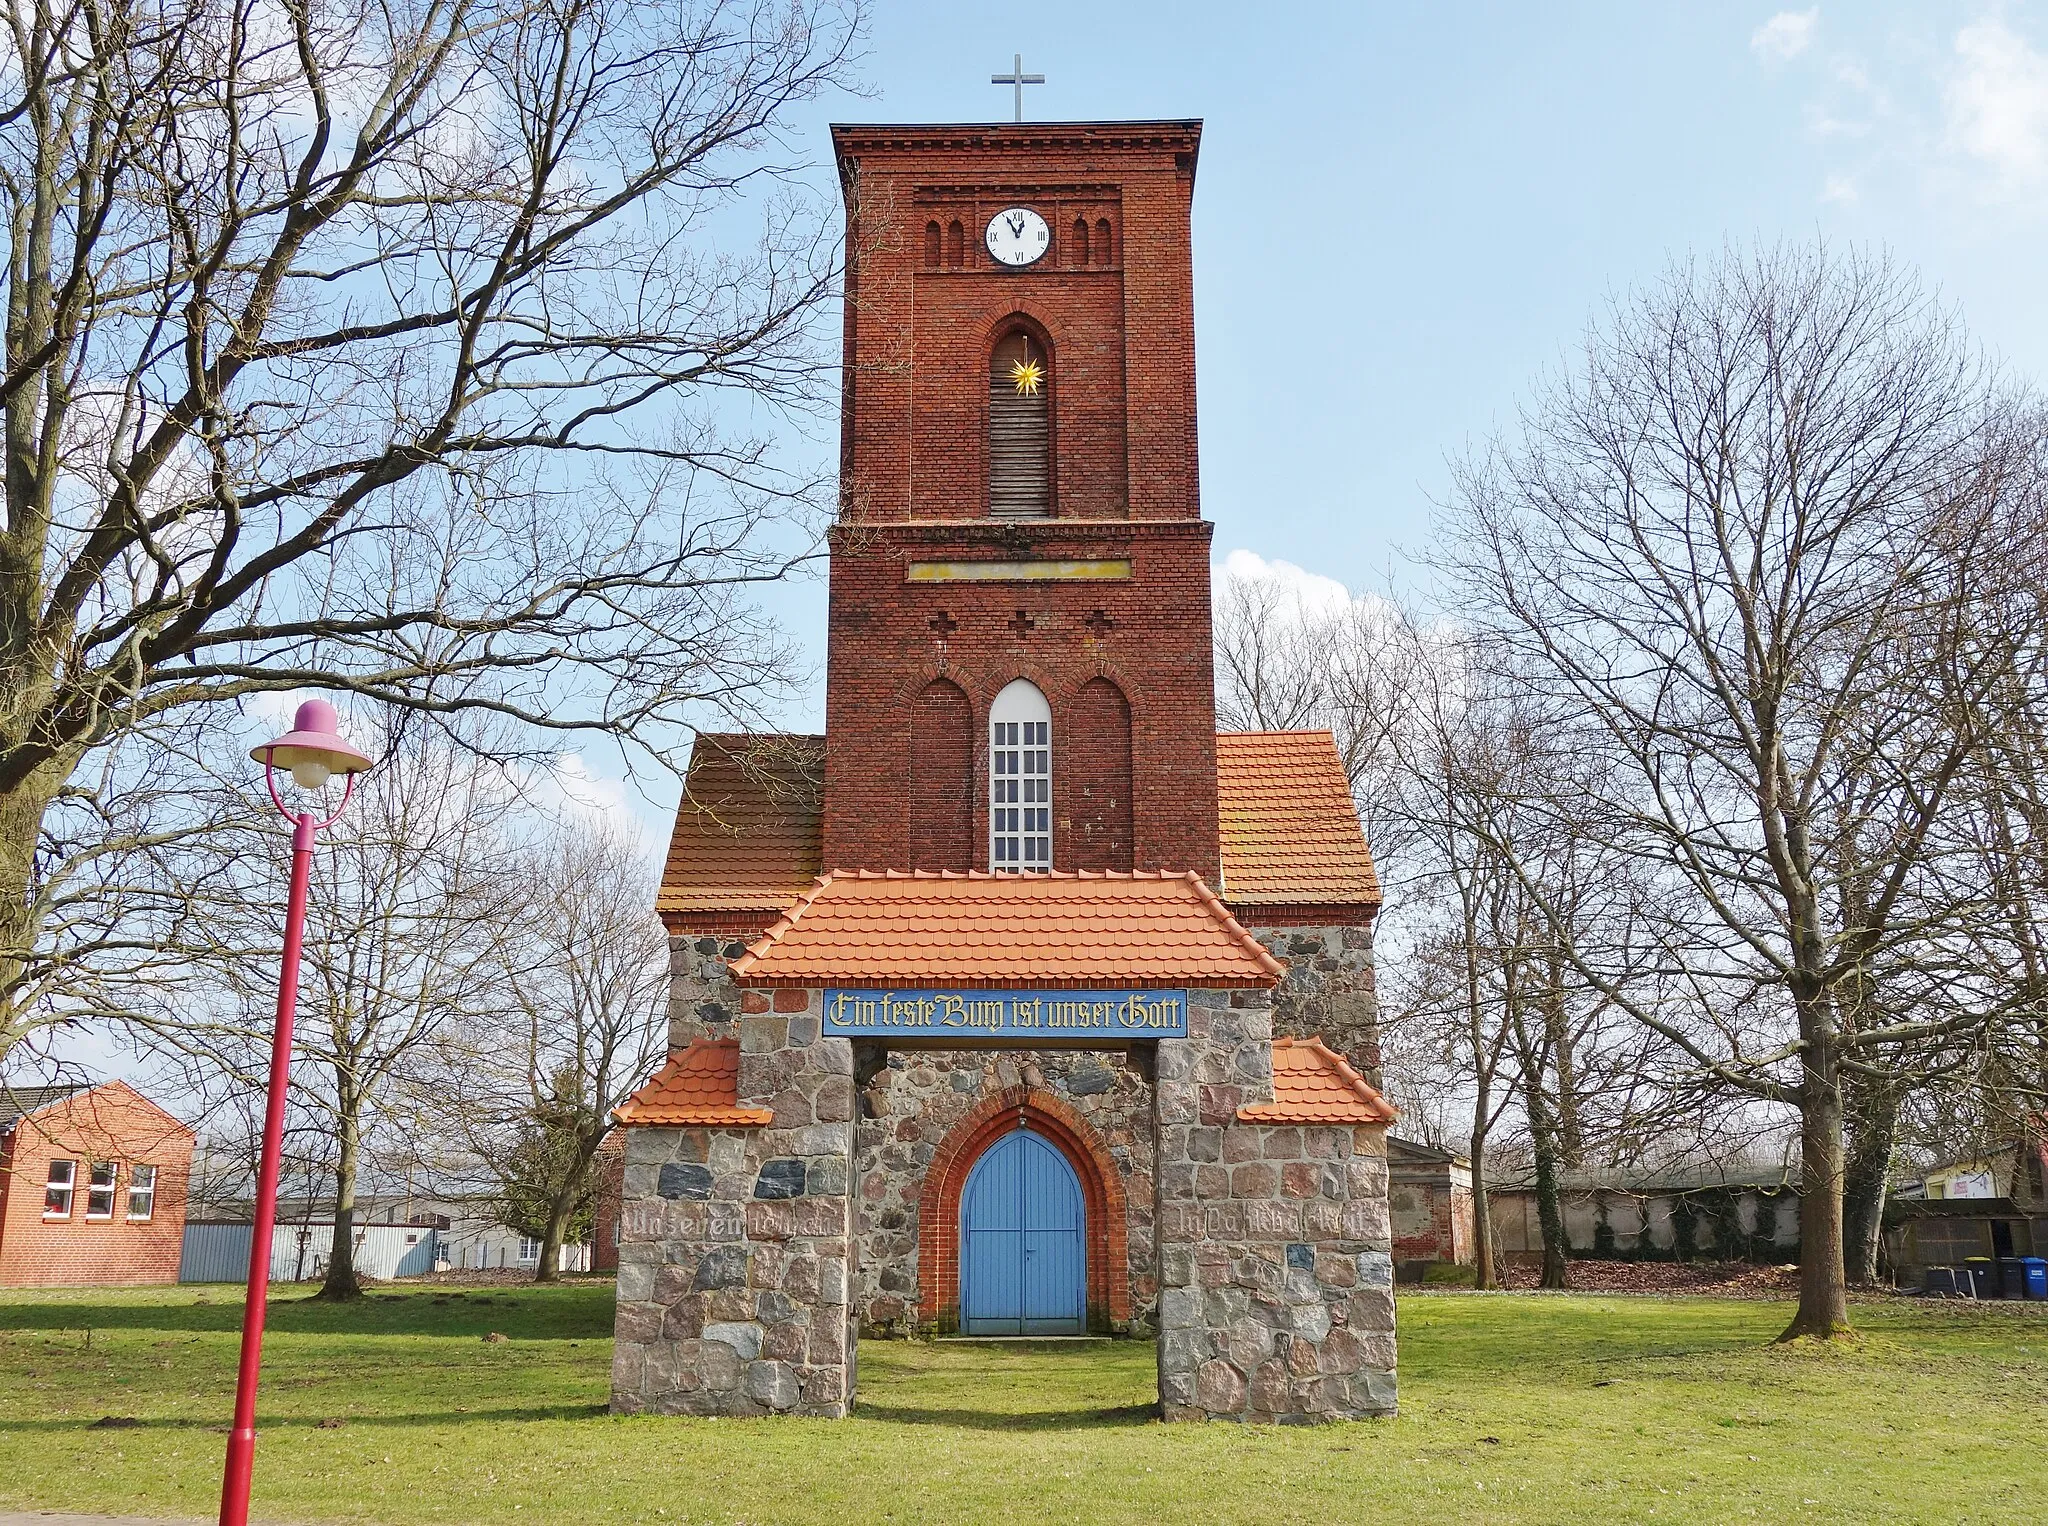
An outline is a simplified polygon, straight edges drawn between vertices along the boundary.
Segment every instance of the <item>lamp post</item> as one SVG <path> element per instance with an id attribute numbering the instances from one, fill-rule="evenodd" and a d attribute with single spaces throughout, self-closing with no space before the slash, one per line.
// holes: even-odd
<path id="1" fill-rule="evenodd" d="M 265 785 L 278 811 L 293 823 L 292 866 L 281 976 L 273 1035 L 263 1142 L 260 1157 L 234 1416 L 227 1447 L 219 1526 L 247 1526 L 255 1440 L 255 1409 L 264 1325 L 299 968 L 312 853 L 317 832 L 337 820 L 353 792 L 353 776 L 371 767 L 371 760 L 340 737 L 336 712 L 328 702 L 313 699 L 298 706 L 290 733 L 251 750 L 251 757 L 265 766 Z M 281 796 L 274 773 L 282 766 L 302 790 L 319 790 L 337 773 L 345 778 L 343 798 L 333 813 L 321 819 L 312 811 L 292 811 Z"/>

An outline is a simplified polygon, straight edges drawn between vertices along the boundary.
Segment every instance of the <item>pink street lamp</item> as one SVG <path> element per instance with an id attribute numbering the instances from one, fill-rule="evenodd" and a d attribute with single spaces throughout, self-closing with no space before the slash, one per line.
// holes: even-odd
<path id="1" fill-rule="evenodd" d="M 353 776 L 371 767 L 371 760 L 339 736 L 337 713 L 329 703 L 313 699 L 298 706 L 290 733 L 253 749 L 250 757 L 265 765 L 266 787 L 279 812 L 294 823 L 292 869 L 280 986 L 273 1035 L 264 1134 L 259 1168 L 234 1417 L 227 1448 L 219 1526 L 247 1526 L 253 1462 L 256 1404 L 281 1153 L 283 1121 L 312 850 L 317 832 L 335 821 L 353 793 Z M 318 790 L 337 774 L 346 780 L 340 806 L 323 820 L 310 811 L 293 812 L 284 802 L 276 781 L 276 769 L 285 768 L 301 790 Z"/>

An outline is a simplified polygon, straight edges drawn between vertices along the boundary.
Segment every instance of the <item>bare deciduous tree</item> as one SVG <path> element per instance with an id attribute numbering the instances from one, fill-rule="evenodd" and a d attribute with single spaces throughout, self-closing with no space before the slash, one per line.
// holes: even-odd
<path id="1" fill-rule="evenodd" d="M 513 1225 L 542 1242 L 536 1278 L 554 1281 L 569 1227 L 597 1190 L 596 1161 L 616 1107 L 650 1074 L 665 1052 L 668 938 L 653 913 L 653 877 L 629 840 L 615 830 L 565 830 L 530 861 L 519 935 L 504 946 L 504 1007 L 477 1012 L 444 1035 L 437 1087 L 442 1115 L 480 1166 Z"/>
<path id="2" fill-rule="evenodd" d="M 1973 606 L 1954 578 L 2015 478 L 1992 383 L 1948 313 L 1888 261 L 1815 249 L 1726 256 L 1616 305 L 1575 368 L 1542 390 L 1515 435 L 1460 467 L 1445 559 L 1469 617 L 1488 624 L 1564 730 L 1559 745 L 1604 762 L 1586 775 L 1601 847 L 1655 868 L 1659 973 L 1700 993 L 1688 1017 L 1637 997 L 1606 959 L 1579 945 L 1569 949 L 1579 974 L 1728 1089 L 1799 1109 L 1802 1131 L 1801 1304 L 1786 1335 L 1828 1336 L 1847 1329 L 1842 1230 L 1845 1075 L 1896 1071 L 1916 1046 L 1962 1029 L 1969 1013 L 1900 1013 L 1881 1004 L 1845 1016 L 1845 992 L 1906 942 L 1925 939 L 1939 907 L 1921 902 L 1939 818 L 1974 746 L 1970 709 L 1993 664 L 1938 632 Z M 1957 653 L 1945 681 L 1900 670 L 1922 632 L 1925 650 Z"/>
<path id="3" fill-rule="evenodd" d="M 525 903 L 527 885 L 511 834 L 521 798 L 502 772 L 428 727 L 413 725 L 393 740 L 378 768 L 361 777 L 350 806 L 324 834 L 314 856 L 309 915 L 315 934 L 304 943 L 292 1086 L 295 1113 L 316 1119 L 330 1138 L 335 1211 L 321 1297 L 346 1300 L 361 1294 L 354 1263 L 356 1198 L 372 1126 L 402 1131 L 439 1035 L 505 1001 L 500 955 Z M 284 911 L 274 890 L 286 878 L 289 842 L 276 832 L 245 828 L 233 873 L 213 900 L 210 919 L 219 940 L 204 961 L 227 995 L 229 1008 L 213 1021 L 192 1011 L 156 1024 L 156 1043 L 203 1063 L 202 1086 L 252 1096 L 264 1086 Z"/>
<path id="4" fill-rule="evenodd" d="M 58 1005 L 70 955 L 50 927 L 84 913 L 55 903 L 92 885 L 92 865 L 165 828 L 113 819 L 82 789 L 95 748 L 196 707 L 270 690 L 332 686 L 437 713 L 478 706 L 548 729 L 599 728 L 660 748 L 695 703 L 743 704 L 778 671 L 782 647 L 748 615 L 743 591 L 804 552 L 762 537 L 768 519 L 812 502 L 823 477 L 792 469 L 758 434 L 753 414 L 817 405 L 829 378 L 811 318 L 834 290 L 836 249 L 819 204 L 780 193 L 748 253 L 743 198 L 787 181 L 779 130 L 792 106 L 843 77 L 857 0 L 591 0 L 362 4 L 347 0 L 9 0 L 0 94 L 0 198 L 7 214 L 4 523 L 0 530 L 0 1057 Z"/>

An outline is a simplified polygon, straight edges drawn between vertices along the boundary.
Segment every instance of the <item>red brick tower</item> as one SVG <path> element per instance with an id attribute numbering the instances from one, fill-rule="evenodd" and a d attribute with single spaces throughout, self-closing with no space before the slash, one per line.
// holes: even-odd
<path id="1" fill-rule="evenodd" d="M 823 867 L 965 870 L 1038 866 L 1048 836 L 1053 869 L 1193 869 L 1215 884 L 1219 856 L 1208 562 L 1211 527 L 1199 517 L 1189 214 L 1201 124 L 1183 121 L 995 126 L 839 126 L 833 132 L 848 208 L 841 520 L 832 533 Z M 1025 716 L 1018 777 L 1005 778 L 990 727 L 1009 713 Z M 1050 747 L 1034 753 L 1030 716 L 1048 716 Z"/>

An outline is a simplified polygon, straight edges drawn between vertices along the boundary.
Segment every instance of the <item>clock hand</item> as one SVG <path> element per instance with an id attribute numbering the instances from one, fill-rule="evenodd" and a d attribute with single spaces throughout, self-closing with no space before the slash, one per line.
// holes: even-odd
<path id="1" fill-rule="evenodd" d="M 1021 237 L 1024 229 L 1024 217 L 1019 213 L 1007 219 L 1013 236 Z"/>

